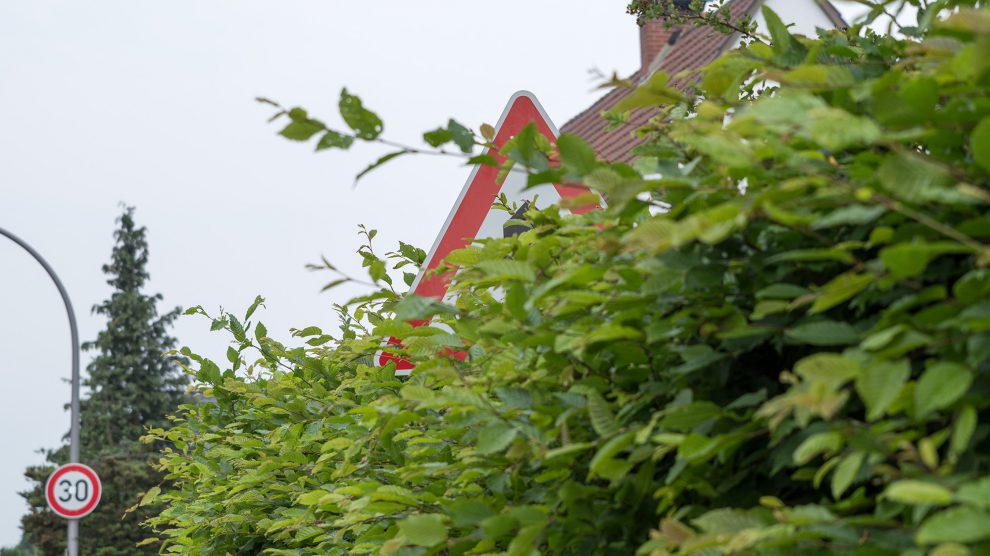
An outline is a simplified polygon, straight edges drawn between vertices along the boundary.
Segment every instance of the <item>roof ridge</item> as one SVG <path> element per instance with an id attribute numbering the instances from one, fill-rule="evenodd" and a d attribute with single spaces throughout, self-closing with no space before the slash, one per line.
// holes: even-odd
<path id="1" fill-rule="evenodd" d="M 831 22 L 838 28 L 848 28 L 849 26 L 837 8 L 832 3 L 830 0 L 815 0 L 816 2 Z"/>

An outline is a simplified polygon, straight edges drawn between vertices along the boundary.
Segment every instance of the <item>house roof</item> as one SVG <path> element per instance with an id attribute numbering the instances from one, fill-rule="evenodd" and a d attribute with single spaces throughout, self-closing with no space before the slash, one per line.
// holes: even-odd
<path id="1" fill-rule="evenodd" d="M 627 161 L 632 158 L 628 153 L 642 141 L 635 132 L 649 121 L 658 111 L 646 109 L 633 111 L 626 123 L 610 131 L 606 129 L 608 124 L 600 115 L 633 92 L 631 88 L 615 88 L 562 126 L 561 131 L 577 135 L 588 141 L 602 159 L 613 161 Z M 696 27 L 689 25 L 680 25 L 665 29 L 658 25 L 652 32 L 659 34 L 659 39 L 665 42 L 675 33 L 679 32 L 676 42 L 668 48 L 662 49 L 647 69 L 642 67 L 627 79 L 637 84 L 656 71 L 662 70 L 673 76 L 691 72 L 707 65 L 738 42 L 738 36 L 723 34 L 709 27 Z M 754 14 L 763 0 L 732 0 L 728 7 L 734 21 Z M 829 19 L 838 27 L 846 25 L 839 13 L 828 0 L 815 0 Z M 672 81 L 680 87 L 685 87 L 693 80 L 690 75 Z"/>

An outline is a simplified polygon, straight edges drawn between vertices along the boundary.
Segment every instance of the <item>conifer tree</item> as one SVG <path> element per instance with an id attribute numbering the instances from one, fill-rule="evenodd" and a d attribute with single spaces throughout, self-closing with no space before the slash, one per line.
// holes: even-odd
<path id="1" fill-rule="evenodd" d="M 177 309 L 158 317 L 157 304 L 162 298 L 161 294 L 147 295 L 141 291 L 149 276 L 146 268 L 148 253 L 145 227 L 135 228 L 132 208 L 128 208 L 120 218 L 111 262 L 103 267 L 103 272 L 110 277 L 107 282 L 114 290 L 110 298 L 92 309 L 107 318 L 107 328 L 99 333 L 95 341 L 85 343 L 82 349 L 95 351 L 96 355 L 87 368 L 88 377 L 84 383 L 89 390 L 88 398 L 82 402 L 82 456 L 95 455 L 104 449 L 137 440 L 148 427 L 158 427 L 166 424 L 166 417 L 181 402 L 186 381 L 176 361 L 165 354 L 176 344 L 166 331 L 179 313 Z"/>
<path id="2" fill-rule="evenodd" d="M 163 476 L 151 467 L 157 447 L 141 444 L 139 439 L 149 427 L 162 427 L 183 400 L 186 381 L 178 361 L 167 354 L 175 346 L 175 339 L 168 334 L 168 328 L 179 313 L 179 308 L 159 316 L 157 305 L 162 298 L 160 294 L 148 295 L 142 291 L 147 279 L 148 247 L 145 228 L 135 226 L 132 208 L 128 207 L 120 216 L 110 263 L 102 266 L 113 292 L 109 299 L 93 307 L 94 312 L 106 317 L 106 327 L 95 340 L 83 344 L 83 349 L 95 352 L 84 381 L 87 391 L 81 403 L 81 459 L 100 475 L 104 488 L 99 508 L 80 522 L 80 552 L 89 556 L 116 556 L 158 553 L 157 544 L 135 547 L 145 536 L 138 524 L 151 512 L 149 507 L 125 515 L 125 511 L 138 502 L 140 494 L 159 484 Z M 35 486 L 23 494 L 31 510 L 21 519 L 26 541 L 46 555 L 62 554 L 65 546 L 65 522 L 47 509 L 42 488 L 53 466 L 31 466 L 25 473 Z M 61 464 L 67 460 L 67 446 L 47 454 L 50 464 Z"/>

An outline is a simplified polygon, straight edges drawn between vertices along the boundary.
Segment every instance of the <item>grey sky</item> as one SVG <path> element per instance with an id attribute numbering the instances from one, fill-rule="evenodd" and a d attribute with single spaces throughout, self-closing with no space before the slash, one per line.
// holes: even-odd
<path id="1" fill-rule="evenodd" d="M 40 250 L 64 280 L 76 307 L 83 341 L 92 339 L 103 324 L 88 310 L 110 293 L 99 267 L 109 258 L 119 202 L 135 205 L 137 222 L 149 228 L 151 291 L 165 294 L 164 308 L 199 304 L 241 311 L 260 293 L 269 301 L 260 315 L 272 336 L 287 336 L 289 327 L 334 324 L 330 304 L 359 291 L 344 288 L 329 295 L 317 293 L 328 277 L 307 272 L 303 266 L 323 254 L 353 275 L 360 273 L 356 227 L 361 222 L 380 231 L 376 242 L 383 251 L 400 240 L 429 248 L 468 172 L 454 160 L 424 157 L 396 161 L 352 188 L 353 175 L 382 151 L 370 148 L 314 155 L 309 148 L 281 139 L 265 121 L 272 110 L 253 101 L 258 94 L 301 107 L 333 124 L 339 88 L 346 86 L 383 117 L 388 138 L 419 145 L 419 134 L 453 117 L 471 126 L 495 121 L 512 92 L 524 88 L 534 91 L 558 126 L 596 99 L 588 69 L 629 74 L 638 64 L 638 34 L 623 0 L 507 0 L 497 3 L 431 0 L 404 2 L 277 1 L 2 0 L 0 14 L 0 223 Z M 24 505 L 16 493 L 27 486 L 20 475 L 26 465 L 43 461 L 34 449 L 56 446 L 67 427 L 68 329 L 56 291 L 30 257 L 5 240 L 0 242 L 0 415 L 4 456 L 0 463 L 0 546 L 17 543 Z M 209 334 L 206 320 L 184 316 L 174 330 L 181 343 L 201 353 L 222 358 L 225 338 Z"/>

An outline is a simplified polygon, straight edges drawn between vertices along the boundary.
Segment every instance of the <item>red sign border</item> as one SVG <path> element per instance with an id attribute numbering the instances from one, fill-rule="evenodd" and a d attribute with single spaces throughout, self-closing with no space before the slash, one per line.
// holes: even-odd
<path id="1" fill-rule="evenodd" d="M 504 179 L 497 179 L 500 168 L 489 166 L 475 166 L 453 206 L 419 273 L 409 289 L 410 293 L 439 300 L 447 293 L 450 275 L 423 277 L 427 272 L 436 268 L 451 251 L 468 246 L 482 224 L 502 186 Z M 497 149 L 490 149 L 485 153 L 493 156 L 501 165 L 506 159 L 497 151 L 528 124 L 533 123 L 540 134 L 555 142 L 559 132 L 533 93 L 522 89 L 511 96 L 495 128 L 496 134 L 492 142 Z M 386 340 L 382 348 L 374 356 L 375 366 L 384 367 L 390 360 L 395 362 L 398 376 L 408 375 L 414 365 L 409 361 L 388 351 L 388 346 L 401 347 L 401 340 L 393 337 Z M 580 186 L 551 184 L 562 199 L 576 197 L 587 192 L 586 188 Z M 572 213 L 581 214 L 595 208 L 595 206 L 570 209 Z M 430 324 L 427 320 L 409 322 L 416 327 Z"/>
<path id="2" fill-rule="evenodd" d="M 102 484 L 98 476 L 94 470 L 85 464 L 77 463 L 71 463 L 59 467 L 47 480 L 45 489 L 46 497 L 46 501 L 50 509 L 59 516 L 68 519 L 78 519 L 84 517 L 94 511 L 102 496 Z M 81 473 L 88 477 L 94 486 L 95 494 L 90 501 L 84 507 L 77 510 L 67 510 L 58 507 L 57 500 L 54 495 L 54 486 L 56 483 L 56 479 L 71 471 L 76 471 Z"/>

